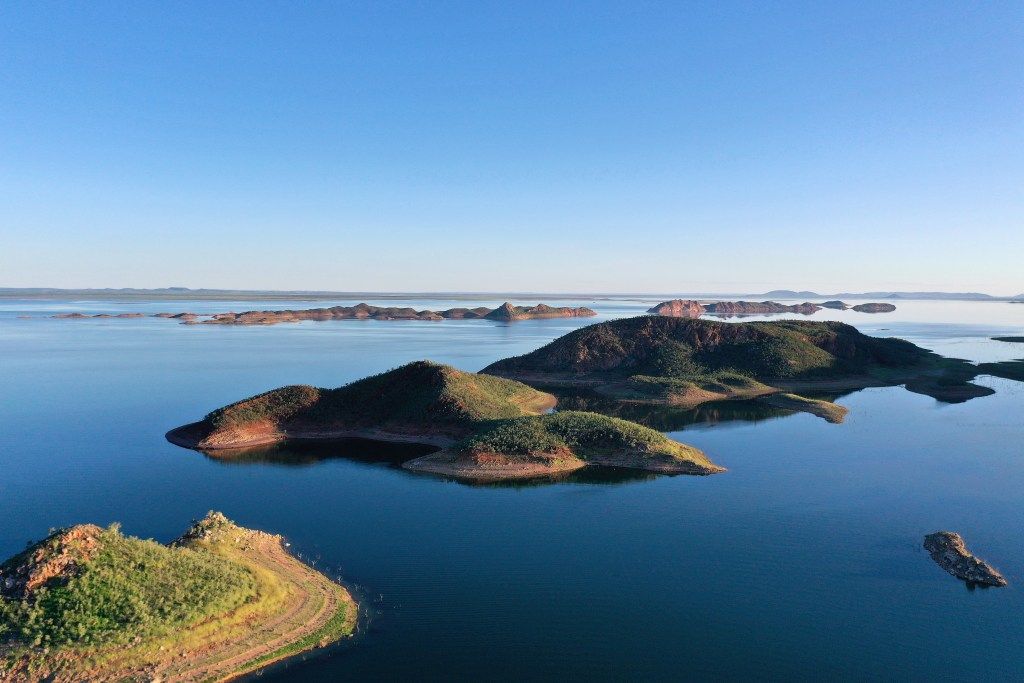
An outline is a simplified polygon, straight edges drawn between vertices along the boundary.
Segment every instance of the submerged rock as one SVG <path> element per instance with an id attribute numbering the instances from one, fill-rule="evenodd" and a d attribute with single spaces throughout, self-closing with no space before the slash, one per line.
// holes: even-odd
<path id="1" fill-rule="evenodd" d="M 961 536 L 954 532 L 940 531 L 925 536 L 924 547 L 939 566 L 954 576 L 971 584 L 976 584 L 999 587 L 1008 585 L 1006 579 L 995 569 L 969 552 Z"/>

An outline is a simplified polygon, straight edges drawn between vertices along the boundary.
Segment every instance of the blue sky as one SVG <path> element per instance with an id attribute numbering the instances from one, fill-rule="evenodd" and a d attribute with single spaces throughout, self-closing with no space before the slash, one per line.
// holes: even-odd
<path id="1" fill-rule="evenodd" d="M 827 290 L 936 289 L 1024 293 L 1024 3 L 953 3 L 573 3 L 543 2 L 203 3 L 17 2 L 0 3 L 0 286 L 163 286 L 412 291 L 754 291 L 780 287 Z"/>

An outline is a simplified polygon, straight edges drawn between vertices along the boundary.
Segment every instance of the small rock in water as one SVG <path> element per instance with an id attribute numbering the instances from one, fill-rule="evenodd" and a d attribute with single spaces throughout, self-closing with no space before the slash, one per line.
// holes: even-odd
<path id="1" fill-rule="evenodd" d="M 925 536 L 924 547 L 939 566 L 954 576 L 972 584 L 1001 587 L 1007 585 L 1007 581 L 1000 573 L 985 562 L 972 555 L 967 549 L 962 537 L 957 533 L 946 531 L 940 531 Z"/>

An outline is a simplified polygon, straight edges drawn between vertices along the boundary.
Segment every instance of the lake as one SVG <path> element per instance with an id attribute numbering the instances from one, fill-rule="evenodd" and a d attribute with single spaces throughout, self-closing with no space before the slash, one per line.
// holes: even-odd
<path id="1" fill-rule="evenodd" d="M 596 319 L 565 319 L 499 323 L 487 321 L 329 321 L 261 327 L 191 326 L 157 318 L 52 320 L 52 313 L 197 312 L 346 305 L 359 302 L 73 302 L 2 300 L 0 304 L 0 376 L 5 394 L 0 415 L 0 555 L 7 557 L 59 525 L 121 521 L 126 533 L 168 542 L 209 509 L 220 510 L 242 525 L 284 534 L 298 554 L 352 587 L 363 611 L 359 635 L 352 641 L 271 667 L 260 680 L 681 679 L 1024 679 L 1024 384 L 983 376 L 993 395 L 950 406 L 897 387 L 862 390 L 837 399 L 851 411 L 843 425 L 810 416 L 724 405 L 663 423 L 673 437 L 697 446 L 730 471 L 707 478 L 589 470 L 561 481 L 475 486 L 405 472 L 394 465 L 402 449 L 363 442 L 287 447 L 236 461 L 217 460 L 167 443 L 163 433 L 226 403 L 288 383 L 332 387 L 424 357 L 474 371 L 500 358 L 529 351 Z M 877 315 L 825 310 L 808 318 L 845 320 L 869 334 L 901 337 L 943 354 L 982 362 L 1024 358 L 1024 345 L 992 341 L 988 337 L 1024 333 L 1024 304 L 897 300 L 897 312 Z M 924 535 L 942 528 L 961 532 L 971 549 L 1006 574 L 1009 588 L 972 590 L 938 568 L 921 546 Z M 595 308 L 600 320 L 639 314 L 658 299 L 582 299 L 544 302 Z M 368 301 L 435 309 L 466 305 L 464 300 Z"/>

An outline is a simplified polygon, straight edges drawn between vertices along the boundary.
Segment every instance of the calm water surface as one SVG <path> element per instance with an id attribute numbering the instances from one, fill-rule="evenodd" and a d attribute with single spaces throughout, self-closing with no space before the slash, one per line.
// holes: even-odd
<path id="1" fill-rule="evenodd" d="M 1024 679 L 1024 452 L 1023 383 L 982 377 L 997 394 L 954 406 L 896 388 L 870 389 L 839 398 L 851 413 L 841 426 L 804 414 L 758 413 L 733 405 L 661 423 L 676 438 L 695 444 L 730 471 L 711 477 L 663 477 L 611 471 L 583 472 L 562 482 L 511 486 L 470 486 L 406 472 L 393 466 L 403 452 L 363 442 L 270 450 L 241 461 L 224 462 L 167 444 L 164 432 L 227 402 L 290 382 L 334 386 L 423 357 L 474 370 L 504 356 L 522 353 L 594 320 L 408 322 L 343 321 L 260 327 L 185 326 L 161 319 L 59 321 L 43 317 L 55 312 L 214 311 L 303 307 L 333 303 L 172 302 L 144 303 L 0 301 L 0 555 L 7 556 L 59 525 L 121 521 L 128 533 L 168 541 L 209 509 L 221 510 L 240 523 L 285 534 L 303 556 L 353 586 L 365 610 L 360 635 L 352 642 L 273 668 L 261 680 L 518 679 L 842 678 L 869 679 Z M 899 311 L 882 316 L 824 310 L 810 319 L 844 319 L 870 334 L 900 336 L 942 353 L 984 362 L 1024 357 L 1024 346 L 990 341 L 991 335 L 1024 333 L 1024 305 L 997 303 L 898 302 Z M 936 567 L 921 547 L 922 535 L 940 529 L 958 530 L 978 553 L 1003 570 L 1012 585 L 1000 590 L 971 590 Z M 653 300 L 551 301 L 592 306 L 606 319 L 639 313 Z M 466 303 L 422 300 L 386 304 L 440 309 Z"/>

